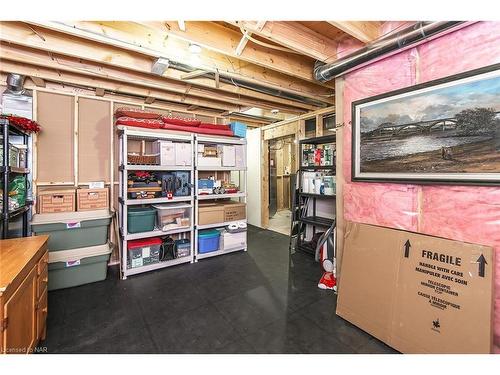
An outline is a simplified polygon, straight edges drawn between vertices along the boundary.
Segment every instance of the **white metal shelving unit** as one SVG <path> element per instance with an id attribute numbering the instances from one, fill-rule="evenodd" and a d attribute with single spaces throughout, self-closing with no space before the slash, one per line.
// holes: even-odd
<path id="1" fill-rule="evenodd" d="M 238 251 L 247 251 L 247 246 L 243 247 L 238 247 L 226 250 L 221 249 L 207 253 L 198 253 L 198 232 L 203 229 L 220 228 L 224 227 L 232 223 L 246 221 L 247 213 L 245 211 L 245 220 L 240 220 L 232 222 L 226 222 L 204 225 L 198 225 L 198 215 L 199 201 L 219 199 L 225 199 L 229 198 L 238 199 L 238 201 L 246 203 L 247 189 L 247 160 L 246 139 L 242 138 L 226 137 L 204 136 L 196 135 L 194 149 L 195 177 L 195 208 L 196 222 L 194 239 L 195 257 L 195 261 L 202 259 L 226 254 Z M 245 158 L 244 167 L 220 167 L 198 166 L 198 144 L 236 145 L 243 145 L 245 148 Z M 227 171 L 239 173 L 238 179 L 240 192 L 232 194 L 219 194 L 199 195 L 197 182 L 199 178 L 199 172 L 207 172 Z"/>
<path id="2" fill-rule="evenodd" d="M 195 183 L 195 171 L 194 160 L 189 167 L 178 166 L 130 165 L 127 161 L 128 140 L 132 139 L 139 140 L 165 140 L 187 142 L 191 144 L 193 152 L 196 151 L 193 134 L 180 132 L 169 132 L 162 130 L 135 129 L 124 126 L 118 126 L 119 136 L 119 217 L 121 248 L 121 262 L 122 278 L 125 279 L 129 276 L 185 263 L 190 263 L 194 262 L 195 244 L 195 209 L 194 188 L 191 188 L 190 195 L 185 197 L 145 199 L 128 199 L 127 189 L 128 171 L 138 170 L 143 171 L 186 171 L 190 173 L 190 184 Z M 156 229 L 154 231 L 130 234 L 128 230 L 127 216 L 128 206 L 132 205 L 170 203 L 174 202 L 186 202 L 190 207 L 190 226 L 186 228 L 178 228 L 167 231 L 163 231 Z M 186 234 L 189 233 L 191 247 L 189 256 L 183 257 L 135 268 L 127 269 L 127 244 L 129 240 L 164 236 L 172 234 Z"/>

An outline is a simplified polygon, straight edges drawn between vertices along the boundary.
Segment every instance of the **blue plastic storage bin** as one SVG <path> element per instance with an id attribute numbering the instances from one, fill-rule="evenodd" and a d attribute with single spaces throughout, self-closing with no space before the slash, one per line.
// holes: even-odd
<path id="1" fill-rule="evenodd" d="M 220 231 L 213 229 L 208 230 L 204 230 L 199 232 L 198 237 L 198 252 L 204 254 L 202 253 L 207 253 L 219 250 Z"/>
<path id="2" fill-rule="evenodd" d="M 235 136 L 243 138 L 246 137 L 246 132 L 247 128 L 246 124 L 239 122 L 231 122 L 230 125 L 232 131 Z"/>

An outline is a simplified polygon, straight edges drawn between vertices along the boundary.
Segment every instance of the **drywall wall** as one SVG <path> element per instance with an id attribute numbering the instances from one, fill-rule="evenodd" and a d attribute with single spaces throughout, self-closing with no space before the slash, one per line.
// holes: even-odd
<path id="1" fill-rule="evenodd" d="M 110 160 L 111 134 L 109 130 L 112 116 L 110 103 L 105 101 L 83 98 L 78 98 L 78 160 L 79 182 L 103 181 L 110 182 Z"/>
<path id="2" fill-rule="evenodd" d="M 260 129 L 247 129 L 247 176 L 248 180 L 247 185 L 247 220 L 249 224 L 262 227 L 261 216 L 262 205 L 261 188 L 262 179 L 261 174 L 261 143 L 262 133 Z"/>
<path id="3" fill-rule="evenodd" d="M 43 92 L 39 92 L 37 98 L 37 120 L 42 126 L 42 130 L 37 137 L 37 182 L 47 183 L 50 182 L 69 182 L 74 180 L 75 174 L 73 159 L 74 149 L 75 96 L 63 95 Z"/>
<path id="4" fill-rule="evenodd" d="M 343 170 L 345 181 L 343 198 L 345 220 L 408 230 L 463 241 L 493 246 L 496 253 L 496 265 L 494 351 L 500 353 L 500 187 L 458 186 L 428 186 L 382 183 L 351 183 L 351 103 L 357 100 L 500 62 L 500 22 L 477 22 L 462 29 L 361 68 L 343 76 L 345 85 L 343 103 L 344 107 Z M 344 49 L 349 46 L 339 46 Z"/>

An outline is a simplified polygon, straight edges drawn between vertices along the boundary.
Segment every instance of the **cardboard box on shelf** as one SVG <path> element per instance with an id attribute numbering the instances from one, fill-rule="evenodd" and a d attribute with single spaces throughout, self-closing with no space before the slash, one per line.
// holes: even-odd
<path id="1" fill-rule="evenodd" d="M 242 203 L 231 201 L 230 202 L 226 202 L 223 204 L 224 210 L 224 221 L 226 222 L 238 220 L 245 220 L 246 218 L 246 203 Z"/>
<path id="2" fill-rule="evenodd" d="M 163 166 L 172 166 L 176 164 L 176 153 L 175 144 L 170 141 L 158 140 L 153 143 L 152 149 L 153 153 L 158 154 L 159 156 L 159 164 Z"/>
<path id="3" fill-rule="evenodd" d="M 192 152 L 192 147 L 190 143 L 175 143 L 175 164 L 178 166 L 191 166 Z"/>
<path id="4" fill-rule="evenodd" d="M 492 349 L 493 278 L 494 258 L 492 247 L 467 243 L 399 230 L 364 224 L 347 222 L 337 305 L 337 314 L 403 353 L 490 353 Z"/>
<path id="5" fill-rule="evenodd" d="M 220 204 L 211 202 L 200 202 L 198 206 L 198 219 L 197 223 L 200 225 L 215 224 L 224 222 L 224 206 Z"/>
<path id="6" fill-rule="evenodd" d="M 222 148 L 222 165 L 226 167 L 234 167 L 236 164 L 236 155 L 235 146 L 227 145 L 223 145 Z"/>

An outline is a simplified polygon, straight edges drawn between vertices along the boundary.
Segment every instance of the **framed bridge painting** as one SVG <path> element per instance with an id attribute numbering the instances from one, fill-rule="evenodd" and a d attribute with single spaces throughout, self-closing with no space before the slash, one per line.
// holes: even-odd
<path id="1" fill-rule="evenodd" d="M 386 181 L 406 183 L 469 184 L 481 185 L 486 184 L 500 185 L 500 63 L 490 66 L 361 100 L 352 103 L 352 181 Z"/>

